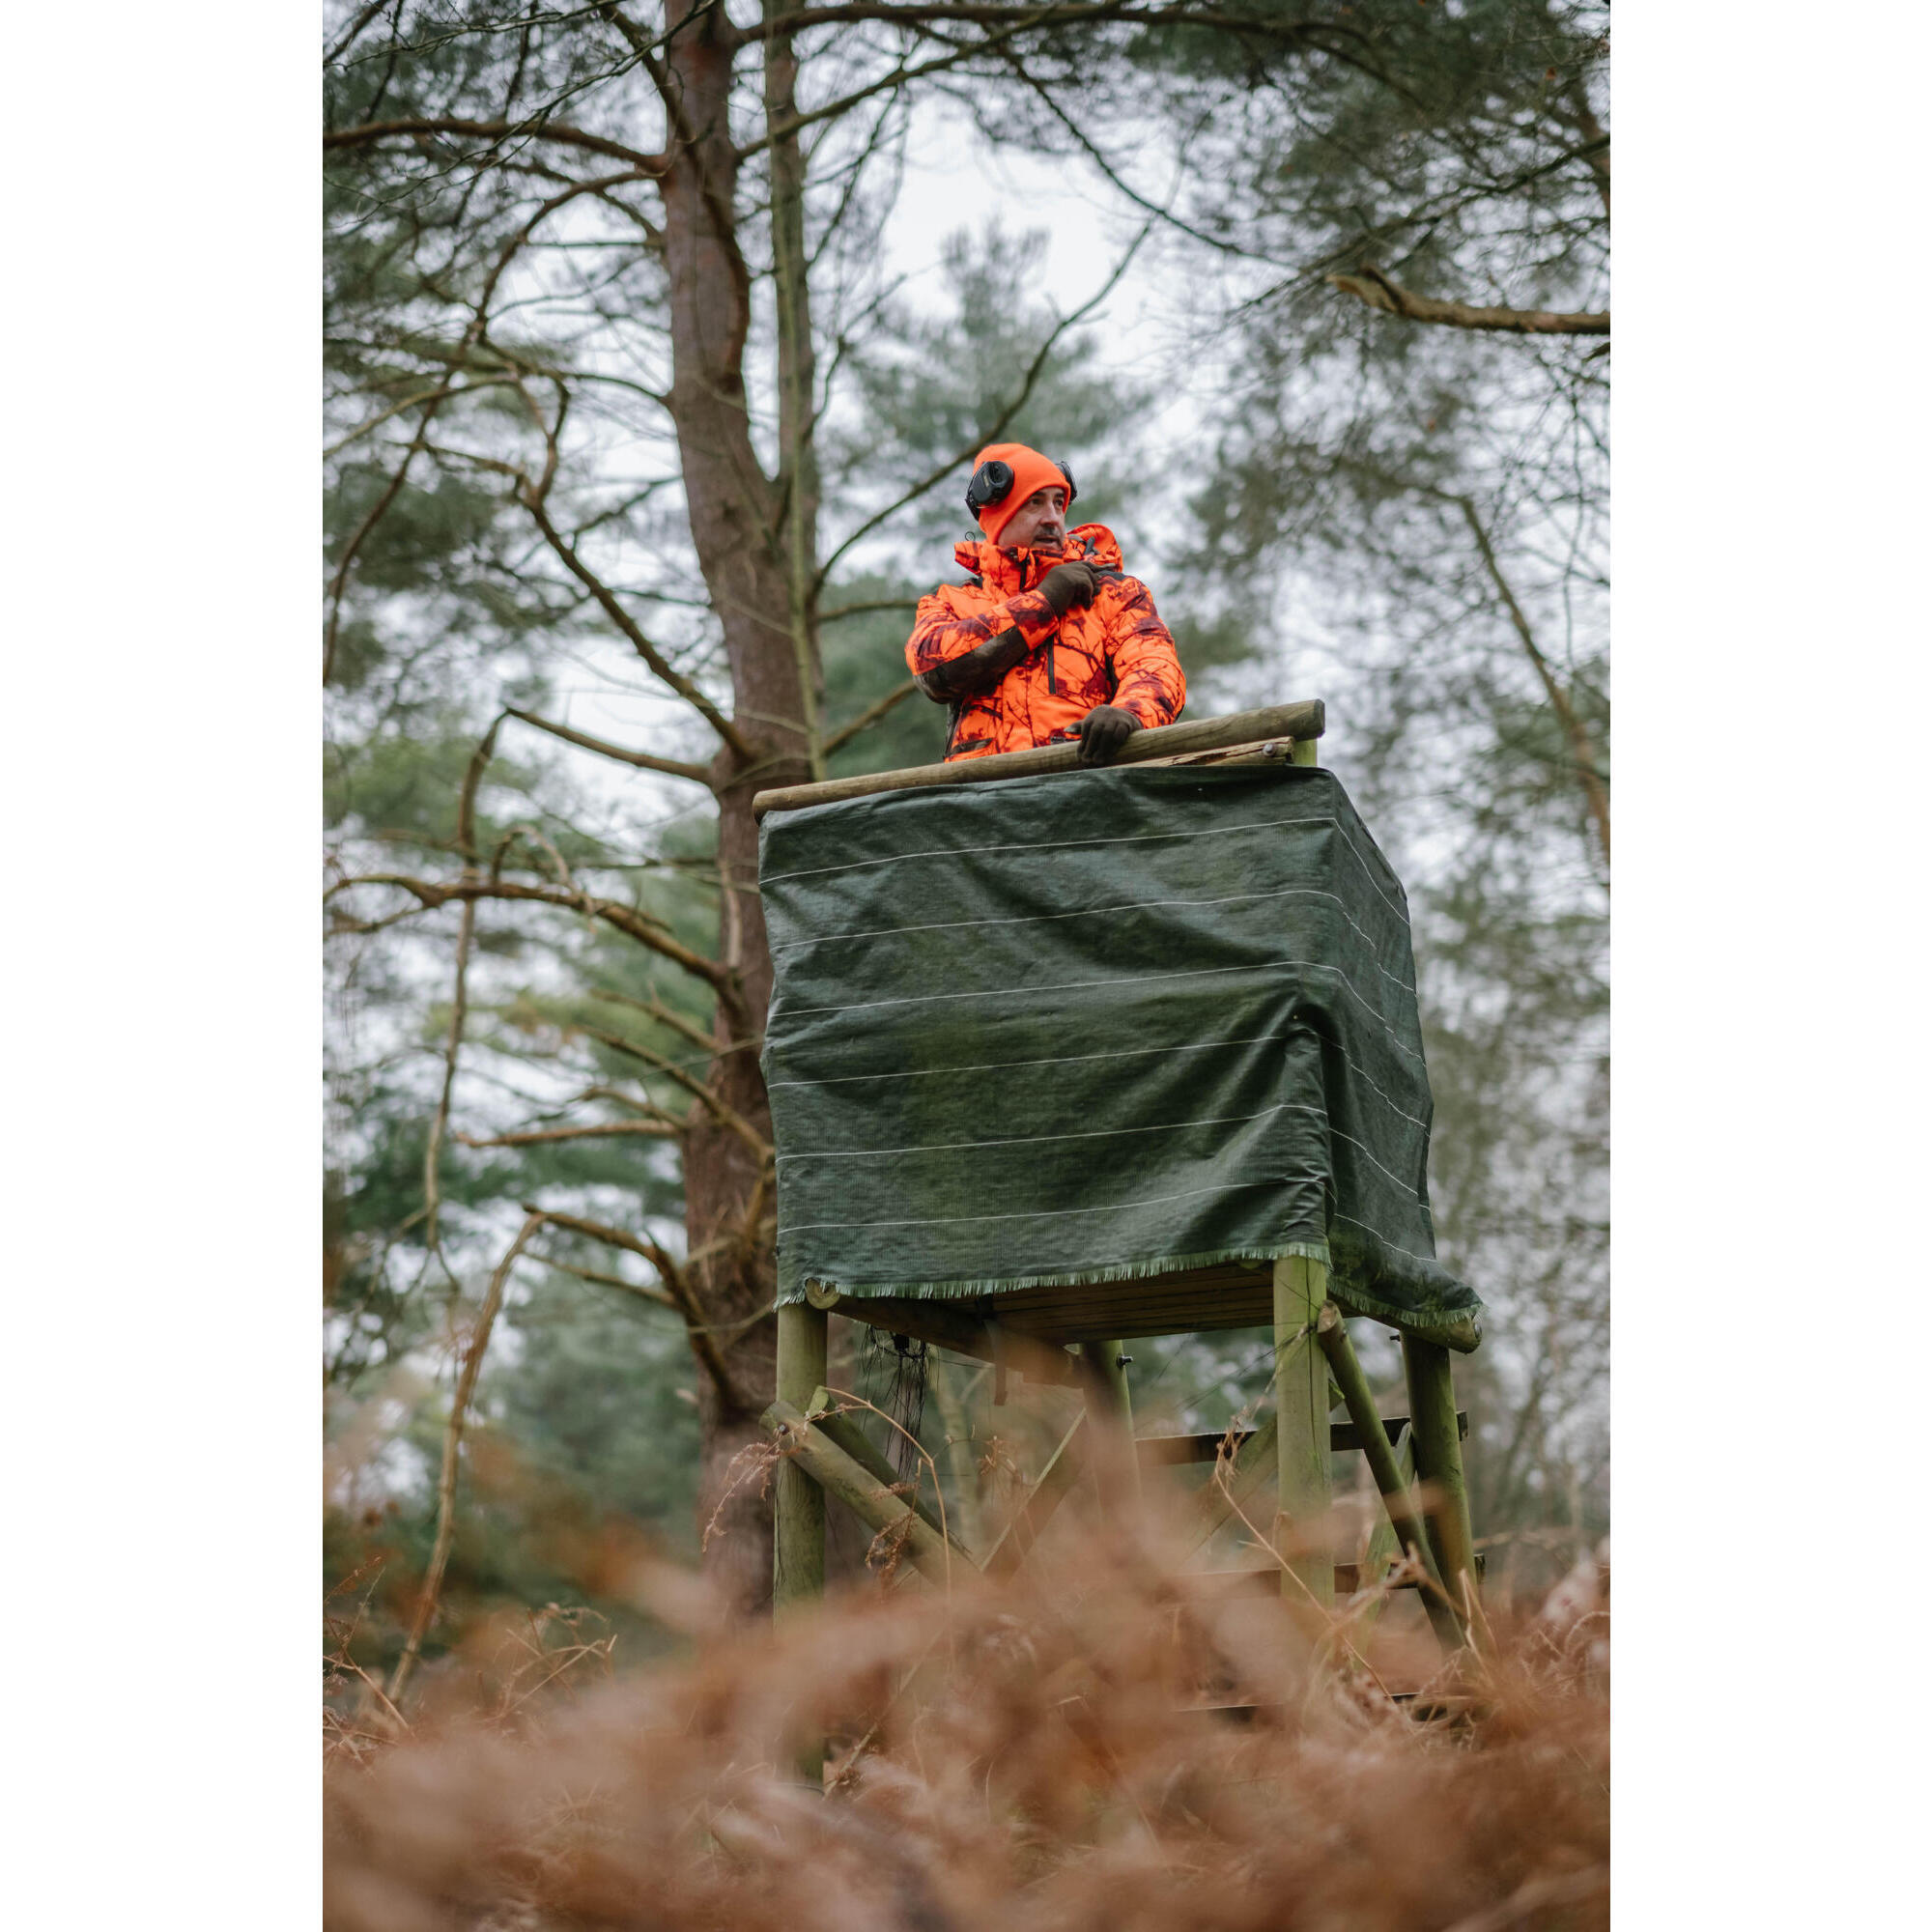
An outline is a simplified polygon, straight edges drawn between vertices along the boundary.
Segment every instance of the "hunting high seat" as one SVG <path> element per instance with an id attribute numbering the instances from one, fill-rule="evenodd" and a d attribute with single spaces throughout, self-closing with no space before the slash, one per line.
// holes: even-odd
<path id="1" fill-rule="evenodd" d="M 1284 1518 L 1308 1521 L 1329 1509 L 1331 1453 L 1361 1450 L 1388 1508 L 1373 1563 L 1406 1549 L 1424 1574 L 1423 1600 L 1445 1646 L 1471 1639 L 1481 1623 L 1450 1354 L 1478 1345 L 1480 1301 L 1435 1263 L 1426 1192 L 1429 1107 L 1403 892 L 1338 783 L 1316 760 L 1323 706 L 1308 701 L 1136 732 L 1114 767 L 1082 771 L 1071 744 L 759 793 L 761 882 L 777 977 L 765 1051 L 779 1160 L 778 1398 L 765 1418 L 788 1450 L 776 1488 L 775 1605 L 821 1594 L 826 1493 L 837 1494 L 874 1529 L 896 1528 L 915 1566 L 937 1577 L 963 1561 L 999 1575 L 1016 1566 L 1077 1470 L 1078 1435 L 1131 1435 L 1126 1340 L 1273 1324 L 1275 1406 L 1201 1506 L 1201 1539 L 1272 1470 Z M 832 1313 L 992 1364 L 993 1372 L 1083 1390 L 1082 1416 L 985 1552 L 964 1551 L 826 1394 L 828 1316 Z M 1392 1440 L 1348 1336 L 1350 1314 L 1400 1331 L 1410 1409 Z M 1321 1602 L 1374 1580 L 1318 1547 L 1293 1555 L 1281 1590 Z M 1215 1435 L 1144 1437 L 1126 1471 L 1213 1459 Z M 1331 1378 L 1348 1418 L 1331 1423 Z"/>

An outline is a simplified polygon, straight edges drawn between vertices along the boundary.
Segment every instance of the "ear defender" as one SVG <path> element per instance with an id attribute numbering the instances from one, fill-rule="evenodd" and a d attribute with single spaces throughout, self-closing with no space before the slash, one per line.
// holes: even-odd
<path id="1" fill-rule="evenodd" d="M 1013 489 L 1014 473 L 1010 466 L 1002 461 L 994 460 L 980 465 L 971 478 L 965 498 L 967 507 L 977 516 L 982 509 L 1002 503 Z"/>

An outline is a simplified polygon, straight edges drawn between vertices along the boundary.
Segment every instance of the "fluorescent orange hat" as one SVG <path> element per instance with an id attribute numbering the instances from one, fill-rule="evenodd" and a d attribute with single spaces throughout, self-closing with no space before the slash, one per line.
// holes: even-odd
<path id="1" fill-rule="evenodd" d="M 1069 506 L 1076 493 L 1073 482 L 1064 466 L 1024 444 L 997 442 L 982 449 L 977 458 L 966 499 L 989 541 L 997 544 L 1004 527 L 1037 491 L 1056 484 L 1065 489 Z"/>

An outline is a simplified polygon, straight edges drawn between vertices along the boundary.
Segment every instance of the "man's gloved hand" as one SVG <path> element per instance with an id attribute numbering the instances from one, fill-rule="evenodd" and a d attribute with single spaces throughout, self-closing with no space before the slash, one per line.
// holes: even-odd
<path id="1" fill-rule="evenodd" d="M 1069 560 L 1059 564 L 1046 574 L 1037 586 L 1057 616 L 1064 616 L 1069 609 L 1091 603 L 1097 587 L 1098 581 L 1093 569 L 1084 562 Z"/>
<path id="2" fill-rule="evenodd" d="M 1140 727 L 1139 722 L 1130 712 L 1119 707 L 1103 704 L 1091 709 L 1080 723 L 1080 763 L 1085 766 L 1108 763 L 1116 757 L 1131 734 Z"/>

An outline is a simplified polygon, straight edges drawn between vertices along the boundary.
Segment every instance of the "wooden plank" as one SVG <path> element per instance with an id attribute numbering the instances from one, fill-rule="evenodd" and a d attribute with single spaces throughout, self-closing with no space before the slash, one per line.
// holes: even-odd
<path id="1" fill-rule="evenodd" d="M 813 1304 L 887 1331 L 920 1337 L 984 1361 L 992 1358 L 979 1324 L 995 1318 L 1009 1336 L 1056 1346 L 1269 1325 L 1273 1310 L 1272 1268 L 1267 1264 L 1221 1264 L 1211 1268 L 1175 1272 L 1132 1281 L 1022 1289 L 955 1299 L 865 1296 L 816 1285 L 807 1290 Z M 1473 1323 L 1463 1319 L 1440 1328 L 1420 1331 L 1421 1337 L 1465 1352 L 1481 1340 Z M 1074 1370 L 1044 1357 L 1038 1374 L 1014 1355 L 1009 1366 L 1056 1385 L 1070 1385 Z M 1343 1291 L 1332 1294 L 1345 1313 L 1353 1313 Z"/>
<path id="2" fill-rule="evenodd" d="M 1024 1559 L 1061 1501 L 1078 1480 L 1086 1467 L 1078 1445 L 1089 1422 L 1084 1407 L 1073 1419 L 1032 1488 L 1019 1499 L 1001 1533 L 990 1547 L 982 1567 L 988 1576 L 1009 1576 Z"/>
<path id="3" fill-rule="evenodd" d="M 1180 1466 L 1213 1462 L 1227 1431 L 1195 1434 L 1148 1435 L 1137 1438 L 1136 1447 L 1143 1468 Z M 1329 1430 L 1331 1454 L 1357 1451 L 1363 1447 L 1360 1434 L 1352 1420 L 1330 1421 Z M 1409 1417 L 1398 1415 L 1380 1419 L 1385 1434 L 1392 1441 L 1409 1427 Z M 1467 1411 L 1457 1411 L 1460 1435 L 1466 1439 L 1468 1429 Z M 1241 1431 L 1236 1439 L 1237 1448 L 1253 1435 L 1252 1431 Z"/>
<path id="4" fill-rule="evenodd" d="M 1331 1503 L 1328 1427 L 1329 1393 L 1326 1361 L 1313 1332 L 1316 1319 L 1326 1298 L 1327 1268 L 1305 1256 L 1279 1259 L 1274 1267 L 1275 1371 L 1278 1491 L 1275 1543 L 1288 1556 L 1288 1573 L 1281 1577 L 1282 1594 L 1297 1603 L 1332 1604 L 1334 1589 L 1332 1550 L 1296 1547 L 1328 1513 Z"/>
<path id="5" fill-rule="evenodd" d="M 1074 774 L 1081 770 L 1078 743 L 1066 743 L 802 785 L 771 788 L 754 793 L 752 809 L 758 819 L 773 810 L 788 810 L 883 793 L 1022 778 Z M 1115 762 L 1119 764 L 1146 764 L 1189 753 L 1274 739 L 1307 742 L 1320 737 L 1326 725 L 1321 701 L 1308 700 L 1138 730 L 1130 736 Z"/>
<path id="6" fill-rule="evenodd" d="M 984 1350 L 944 1339 L 939 1327 L 997 1319 L 1008 1332 L 1060 1345 L 1264 1326 L 1272 1321 L 1272 1270 L 1269 1264 L 1224 1264 L 1207 1269 L 1175 1271 L 1139 1280 L 1020 1289 L 953 1300 L 846 1295 L 836 1289 L 808 1289 L 814 1303 L 889 1331 L 920 1335 L 987 1360 Z M 1419 1332 L 1427 1339 L 1465 1351 L 1475 1349 L 1481 1337 L 1472 1322 L 1465 1320 Z M 1330 1290 L 1344 1312 L 1352 1314 L 1346 1292 Z"/>
<path id="7" fill-rule="evenodd" d="M 1281 1574 L 1277 1566 L 1246 1566 L 1221 1571 L 1198 1571 L 1182 1573 L 1170 1580 L 1175 1592 L 1186 1600 L 1237 1598 L 1252 1596 L 1275 1597 L 1281 1594 Z M 1361 1577 L 1384 1575 L 1389 1567 L 1388 1559 L 1358 1566 L 1353 1562 L 1338 1561 L 1333 1566 L 1334 1589 L 1338 1596 L 1353 1595 L 1362 1587 Z M 1396 1588 L 1412 1589 L 1418 1587 L 1412 1578 L 1396 1584 Z"/>

